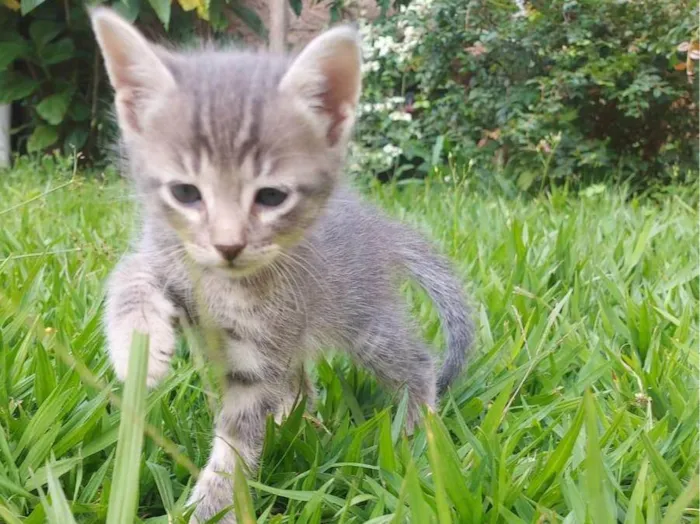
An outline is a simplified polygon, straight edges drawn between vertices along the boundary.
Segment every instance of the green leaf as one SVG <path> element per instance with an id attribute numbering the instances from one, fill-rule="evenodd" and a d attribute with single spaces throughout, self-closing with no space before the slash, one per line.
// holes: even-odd
<path id="1" fill-rule="evenodd" d="M 136 20 L 141 10 L 141 0 L 122 0 L 113 4 L 112 7 L 116 12 L 128 21 L 132 23 Z"/>
<path id="2" fill-rule="evenodd" d="M 149 0 L 149 3 L 156 13 L 157 16 L 164 26 L 166 30 L 168 29 L 171 13 L 171 0 Z"/>
<path id="3" fill-rule="evenodd" d="M 68 113 L 69 118 L 77 122 L 84 122 L 90 118 L 91 114 L 91 109 L 89 105 L 82 100 L 78 98 L 76 98 L 69 108 Z"/>
<path id="4" fill-rule="evenodd" d="M 146 382 L 148 358 L 148 336 L 142 333 L 134 332 L 129 357 L 128 371 L 124 389 L 121 418 L 112 486 L 108 505 L 107 524 L 132 524 L 136 515 L 139 491 L 139 479 L 141 456 L 144 434 L 147 389 Z"/>
<path id="5" fill-rule="evenodd" d="M 301 15 L 302 9 L 303 7 L 302 0 L 289 0 L 289 4 L 291 7 L 294 13 L 297 17 Z"/>
<path id="6" fill-rule="evenodd" d="M 73 57 L 75 53 L 75 47 L 73 41 L 69 38 L 64 38 L 53 43 L 50 43 L 39 52 L 44 65 L 51 65 L 63 62 Z"/>
<path id="7" fill-rule="evenodd" d="M 38 20 L 33 21 L 29 28 L 29 33 L 32 40 L 37 48 L 41 49 L 58 35 L 66 27 L 55 21 L 51 20 L 38 19 Z"/>
<path id="8" fill-rule="evenodd" d="M 264 24 L 256 12 L 239 2 L 234 2 L 230 7 L 231 11 L 253 31 L 260 37 L 266 37 L 267 31 Z"/>
<path id="9" fill-rule="evenodd" d="M 537 173 L 531 170 L 523 170 L 518 177 L 517 181 L 517 185 L 521 190 L 526 191 L 530 188 L 536 179 L 538 175 Z"/>
<path id="10" fill-rule="evenodd" d="M 12 40 L 0 40 L 0 71 L 7 69 L 16 59 L 21 58 L 30 50 L 29 46 L 25 40 L 18 35 L 13 35 Z"/>
<path id="11" fill-rule="evenodd" d="M 23 16 L 27 14 L 46 1 L 47 0 L 21 0 L 21 13 Z"/>
<path id="12" fill-rule="evenodd" d="M 71 99 L 73 95 L 73 91 L 64 91 L 64 92 L 53 94 L 43 99 L 36 107 L 38 114 L 46 121 L 50 124 L 55 125 L 60 124 L 63 120 L 70 104 Z"/>
<path id="13" fill-rule="evenodd" d="M 64 152 L 69 155 L 81 150 L 85 144 L 89 135 L 88 129 L 84 126 L 76 127 L 70 131 L 64 140 Z"/>
<path id="14" fill-rule="evenodd" d="M 444 143 L 445 139 L 444 135 L 440 135 L 436 140 L 433 146 L 431 156 L 431 167 L 438 166 L 440 162 L 442 155 L 444 147 Z"/>
<path id="15" fill-rule="evenodd" d="M 27 150 L 31 153 L 41 151 L 53 145 L 58 139 L 58 131 L 54 126 L 46 125 L 40 125 L 35 128 L 27 143 Z"/>
<path id="16" fill-rule="evenodd" d="M 40 86 L 39 82 L 15 72 L 2 72 L 0 75 L 0 104 L 7 104 L 20 99 L 26 98 L 34 92 Z"/>

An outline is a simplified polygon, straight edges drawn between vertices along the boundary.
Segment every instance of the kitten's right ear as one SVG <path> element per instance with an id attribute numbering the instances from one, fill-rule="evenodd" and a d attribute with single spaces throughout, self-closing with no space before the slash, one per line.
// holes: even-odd
<path id="1" fill-rule="evenodd" d="M 115 102 L 119 123 L 123 132 L 140 134 L 142 126 L 140 118 L 146 105 L 159 95 L 176 87 L 176 83 L 172 74 L 157 55 L 153 47 L 140 32 L 110 9 L 102 7 L 91 8 L 89 13 L 97 40 L 102 52 L 110 81 L 115 90 Z"/>

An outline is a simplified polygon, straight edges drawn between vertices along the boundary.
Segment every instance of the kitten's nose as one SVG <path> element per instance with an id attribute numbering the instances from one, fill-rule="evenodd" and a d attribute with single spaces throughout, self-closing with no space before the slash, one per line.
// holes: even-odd
<path id="1" fill-rule="evenodd" d="M 245 248 L 245 244 L 234 244 L 230 245 L 214 245 L 215 248 L 220 252 L 224 259 L 230 262 L 234 260 L 241 252 Z"/>

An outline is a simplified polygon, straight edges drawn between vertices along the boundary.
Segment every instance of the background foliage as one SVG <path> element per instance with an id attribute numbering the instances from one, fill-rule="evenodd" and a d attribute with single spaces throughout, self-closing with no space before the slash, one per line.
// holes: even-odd
<path id="1" fill-rule="evenodd" d="M 90 158 L 99 158 L 115 136 L 111 112 L 111 94 L 87 15 L 85 2 L 78 0 L 1 0 L 0 5 L 0 103 L 15 103 L 14 143 L 16 151 L 33 153 L 60 147 L 66 152 L 77 151 Z M 180 41 L 197 36 L 215 37 L 226 30 L 232 18 L 240 19 L 257 32 L 264 34 L 264 25 L 254 12 L 236 0 L 117 0 L 106 2 L 128 19 L 135 22 L 152 37 L 158 39 L 169 33 L 168 37 Z"/>
<path id="2" fill-rule="evenodd" d="M 499 2 L 494 0 L 415 0 L 409 3 L 381 0 L 382 16 L 375 23 L 361 22 L 365 47 L 365 92 L 351 167 L 353 172 L 382 178 L 426 176 L 436 164 L 446 161 L 470 166 L 469 172 L 490 180 L 496 176 L 529 190 L 555 179 L 578 183 L 609 177 L 639 183 L 697 180 L 698 149 L 698 77 L 694 73 L 695 60 L 700 56 L 697 7 L 688 0 L 572 0 Z M 1 0 L 0 11 L 0 103 L 15 103 L 14 150 L 31 153 L 60 148 L 68 152 L 74 149 L 89 159 L 99 159 L 114 139 L 110 91 L 81 0 Z M 156 39 L 229 38 L 230 20 L 239 19 L 264 37 L 266 27 L 241 0 L 113 0 L 108 3 Z M 331 3 L 331 20 L 341 15 L 343 0 Z M 302 9 L 300 0 L 289 0 L 295 14 Z"/>
<path id="3" fill-rule="evenodd" d="M 361 162 L 355 167 L 384 171 L 388 174 L 423 173 L 448 154 L 490 177 L 499 170 L 526 189 L 543 177 L 579 181 L 611 176 L 618 180 L 634 178 L 637 183 L 651 179 L 668 181 L 671 165 L 697 174 L 698 142 L 698 79 L 693 73 L 693 57 L 697 61 L 698 6 L 688 0 L 566 0 L 519 2 L 497 2 L 489 0 L 416 0 L 394 17 L 364 27 L 367 59 L 365 113 L 358 136 Z"/>

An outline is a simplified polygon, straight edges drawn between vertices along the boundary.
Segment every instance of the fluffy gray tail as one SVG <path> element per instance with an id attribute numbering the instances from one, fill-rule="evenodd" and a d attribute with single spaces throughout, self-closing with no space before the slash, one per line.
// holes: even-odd
<path id="1" fill-rule="evenodd" d="M 403 264 L 413 277 L 429 295 L 437 308 L 443 330 L 446 334 L 447 347 L 442 367 L 438 375 L 437 384 L 438 395 L 444 393 L 448 386 L 461 372 L 465 364 L 466 356 L 472 345 L 474 336 L 474 326 L 470 310 L 462 286 L 456 278 L 447 260 L 434 252 L 428 244 L 420 240 L 415 243 L 411 242 L 402 249 Z"/>

